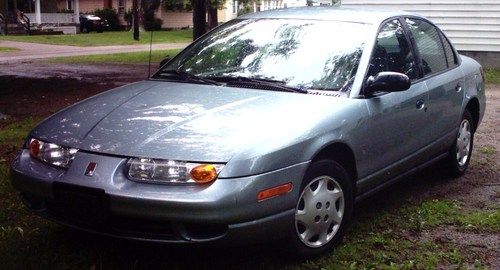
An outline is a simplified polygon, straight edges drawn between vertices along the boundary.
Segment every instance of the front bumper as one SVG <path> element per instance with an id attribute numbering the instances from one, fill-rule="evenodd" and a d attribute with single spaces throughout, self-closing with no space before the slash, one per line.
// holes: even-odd
<path id="1" fill-rule="evenodd" d="M 78 152 L 70 168 L 65 170 L 49 166 L 31 158 L 26 150 L 23 150 L 12 163 L 13 184 L 19 191 L 26 204 L 39 215 L 69 226 L 105 235 L 123 238 L 150 241 L 181 243 L 210 242 L 231 243 L 280 237 L 293 228 L 293 217 L 295 204 L 299 195 L 300 184 L 308 164 L 308 161 L 275 171 L 253 176 L 219 179 L 208 185 L 201 186 L 187 185 L 163 185 L 140 183 L 128 180 L 125 174 L 125 166 L 127 159 L 120 157 L 106 156 L 83 152 Z M 256 198 L 259 191 L 292 181 L 294 188 L 290 193 L 258 203 Z M 84 176 L 84 172 L 90 161 L 98 164 L 93 177 Z M 59 195 L 63 189 L 65 197 Z"/>

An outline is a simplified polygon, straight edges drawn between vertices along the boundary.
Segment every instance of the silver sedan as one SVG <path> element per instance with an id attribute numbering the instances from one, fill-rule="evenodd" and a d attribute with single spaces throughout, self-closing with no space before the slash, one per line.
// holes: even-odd
<path id="1" fill-rule="evenodd" d="M 317 255 L 334 246 L 346 231 L 356 202 L 416 171 L 439 161 L 443 162 L 451 176 L 461 176 L 469 165 L 475 132 L 485 112 L 484 74 L 480 65 L 472 59 L 458 54 L 445 34 L 427 19 L 408 13 L 354 10 L 319 7 L 278 10 L 245 15 L 222 25 L 196 41 L 172 59 L 168 59 L 150 79 L 114 89 L 80 102 L 46 119 L 30 133 L 24 147 L 12 164 L 13 183 L 28 206 L 40 215 L 68 226 L 115 237 L 174 243 L 194 243 L 203 242 L 238 243 L 256 240 L 282 239 L 288 243 L 286 247 L 304 256 Z"/>

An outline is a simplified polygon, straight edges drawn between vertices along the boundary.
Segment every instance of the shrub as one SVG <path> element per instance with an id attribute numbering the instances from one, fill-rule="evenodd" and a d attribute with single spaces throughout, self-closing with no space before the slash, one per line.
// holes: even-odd
<path id="1" fill-rule="evenodd" d="M 239 16 L 245 14 L 250 13 L 254 11 L 253 9 L 254 8 L 248 5 L 245 5 L 244 7 L 238 10 L 237 15 Z"/>
<path id="2" fill-rule="evenodd" d="M 126 21 L 128 25 L 132 25 L 133 18 L 133 14 L 131 9 L 130 9 L 124 13 L 124 20 Z"/>
<path id="3" fill-rule="evenodd" d="M 145 30 L 150 31 L 157 30 L 161 30 L 163 21 L 160 19 L 155 18 L 154 20 L 146 21 L 144 21 L 144 26 Z"/>
<path id="4" fill-rule="evenodd" d="M 116 29 L 120 28 L 120 25 L 117 12 L 115 9 L 104 8 L 106 9 L 98 9 L 94 10 L 94 14 L 102 19 L 105 19 L 109 23 L 110 29 Z"/>

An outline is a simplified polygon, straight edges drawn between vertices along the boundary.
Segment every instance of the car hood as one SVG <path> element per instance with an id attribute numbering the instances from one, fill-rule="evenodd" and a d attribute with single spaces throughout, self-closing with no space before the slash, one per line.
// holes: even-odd
<path id="1" fill-rule="evenodd" d="M 31 136 L 61 145 L 93 152 L 115 155 L 172 159 L 190 161 L 228 162 L 236 153 L 246 153 L 250 155 L 262 154 L 311 137 L 315 125 L 327 115 L 342 108 L 348 99 L 291 93 L 172 82 L 145 81 L 114 89 L 90 98 L 61 111 L 47 119 L 31 132 Z"/>

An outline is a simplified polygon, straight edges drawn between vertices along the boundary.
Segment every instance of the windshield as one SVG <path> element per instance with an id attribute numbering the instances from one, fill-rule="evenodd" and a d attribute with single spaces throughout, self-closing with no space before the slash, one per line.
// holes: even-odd
<path id="1" fill-rule="evenodd" d="M 279 19 L 249 19 L 245 20 L 235 20 L 224 25 L 195 43 L 188 49 L 183 51 L 161 70 L 176 70 L 189 73 L 204 78 L 240 77 L 275 80 L 290 86 L 305 89 L 348 91 L 357 69 L 363 48 L 367 25 L 356 23 L 328 21 Z"/>

